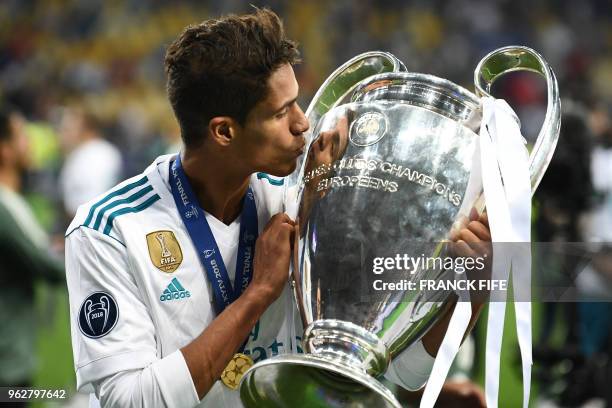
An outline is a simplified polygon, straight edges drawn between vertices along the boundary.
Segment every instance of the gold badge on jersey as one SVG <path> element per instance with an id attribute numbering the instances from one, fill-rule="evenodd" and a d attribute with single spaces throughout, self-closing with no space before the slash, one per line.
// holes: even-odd
<path id="1" fill-rule="evenodd" d="M 242 378 L 244 374 L 254 363 L 251 357 L 247 355 L 240 353 L 236 353 L 232 358 L 226 367 L 223 371 L 221 375 L 221 380 L 225 386 L 233 390 L 237 389 Z"/>
<path id="2" fill-rule="evenodd" d="M 152 262 L 157 268 L 163 272 L 170 273 L 174 272 L 180 265 L 183 259 L 183 255 L 177 239 L 172 231 L 156 231 L 147 234 L 146 238 L 150 257 Z"/>

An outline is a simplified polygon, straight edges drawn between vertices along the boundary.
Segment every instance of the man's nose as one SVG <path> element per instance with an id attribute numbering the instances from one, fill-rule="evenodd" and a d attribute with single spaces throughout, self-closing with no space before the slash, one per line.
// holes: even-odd
<path id="1" fill-rule="evenodd" d="M 294 135 L 300 135 L 306 132 L 309 128 L 309 123 L 308 119 L 305 115 L 301 108 L 297 105 L 297 116 L 296 120 L 293 125 L 291 130 Z"/>

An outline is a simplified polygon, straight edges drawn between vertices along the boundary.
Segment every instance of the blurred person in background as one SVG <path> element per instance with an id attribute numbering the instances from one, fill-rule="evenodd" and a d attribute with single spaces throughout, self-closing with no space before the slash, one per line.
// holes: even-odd
<path id="1" fill-rule="evenodd" d="M 554 280 L 560 287 L 565 282 L 574 282 L 578 259 L 564 252 L 563 244 L 583 241 L 585 237 L 579 226 L 581 217 L 589 210 L 593 192 L 593 188 L 590 171 L 592 136 L 588 125 L 586 108 L 574 101 L 564 99 L 563 104 L 564 108 L 559 139 L 555 152 L 535 195 L 537 208 L 537 217 L 534 224 L 538 242 L 556 244 L 554 252 L 545 251 L 539 261 L 547 268 L 544 276 L 547 280 L 546 285 L 551 286 Z M 540 345 L 545 348 L 550 339 L 554 323 L 554 319 L 558 304 L 552 303 L 544 303 L 545 314 L 540 341 Z M 575 344 L 577 327 L 569 327 L 568 344 Z M 564 312 L 567 316 L 576 317 L 575 304 L 569 303 Z"/>
<path id="2" fill-rule="evenodd" d="M 577 325 L 578 351 L 582 362 L 568 376 L 569 385 L 562 397 L 563 401 L 572 404 L 579 404 L 594 396 L 604 398 L 608 406 L 612 406 L 612 392 L 610 385 L 612 378 L 612 306 L 610 302 L 612 298 L 612 128 L 606 112 L 601 124 L 591 123 L 595 136 L 595 142 L 591 157 L 590 168 L 595 196 L 594 205 L 583 224 L 585 240 L 592 243 L 589 248 L 592 252 L 591 260 L 575 278 L 580 301 L 577 305 L 578 314 Z M 594 114 L 602 114 L 596 109 Z"/>
<path id="3" fill-rule="evenodd" d="M 122 159 L 120 151 L 112 144 L 103 138 L 98 122 L 92 114 L 80 108 L 72 107 L 64 109 L 59 126 L 60 143 L 66 157 L 64 164 L 61 170 L 59 181 L 65 210 L 69 219 L 73 218 L 79 206 L 110 188 L 118 182 L 122 175 Z"/>
<path id="4" fill-rule="evenodd" d="M 543 244 L 535 248 L 541 249 L 535 259 L 542 274 L 535 274 L 543 287 L 567 287 L 573 283 L 580 268 L 580 258 L 572 253 L 568 253 L 569 244 L 585 240 L 578 225 L 582 215 L 588 211 L 593 191 L 590 173 L 590 164 L 592 137 L 587 121 L 586 108 L 575 101 L 563 100 L 563 114 L 559 139 L 556 149 L 548 168 L 535 194 L 537 214 L 534 225 L 537 242 Z M 539 363 L 534 374 L 544 385 L 541 391 L 541 398 L 559 398 L 559 393 L 552 385 L 561 381 L 567 388 L 568 382 L 557 368 L 561 362 L 570 360 L 577 362 L 577 348 L 579 323 L 577 303 L 573 302 L 562 303 L 549 301 L 542 303 L 542 319 L 540 336 L 534 349 L 534 360 Z M 552 343 L 553 334 L 561 325 L 565 326 L 562 344 L 558 345 Z M 559 320 L 558 316 L 564 316 L 562 324 Z"/>
<path id="5" fill-rule="evenodd" d="M 34 303 L 34 283 L 39 279 L 54 283 L 64 282 L 64 272 L 62 264 L 50 254 L 48 237 L 35 218 L 30 207 L 21 194 L 22 178 L 29 165 L 29 149 L 28 138 L 24 130 L 24 121 L 18 113 L 5 108 L 0 108 L 0 323 L 0 386 L 31 386 L 36 368 L 35 331 L 37 324 Z"/>
<path id="6" fill-rule="evenodd" d="M 610 262 L 606 243 L 612 241 L 612 204 L 608 208 L 607 198 L 612 190 L 612 154 L 606 154 L 606 141 L 594 136 L 589 121 L 589 113 L 585 106 L 575 101 L 565 100 L 560 137 L 554 156 L 536 194 L 538 205 L 538 216 L 535 223 L 538 239 L 544 249 L 536 257 L 541 273 L 540 280 L 546 288 L 576 288 L 578 298 L 559 302 L 548 301 L 542 304 L 543 316 L 539 341 L 534 350 L 534 360 L 540 364 L 535 376 L 544 384 L 540 392 L 544 398 L 552 398 L 565 405 L 578 406 L 594 397 L 604 397 L 607 391 L 610 377 L 605 371 L 610 359 L 608 344 L 612 315 L 611 304 L 600 301 L 612 298 L 612 282 Z M 599 248 L 586 254 L 577 248 L 575 242 L 603 242 Z M 555 344 L 552 334 L 564 325 L 561 344 Z M 562 367 L 570 364 L 572 368 L 568 373 Z"/>
<path id="7" fill-rule="evenodd" d="M 592 229 L 593 239 L 602 242 L 612 242 L 612 124 L 606 114 L 606 117 L 599 119 L 599 125 L 592 124 L 596 131 L 595 140 L 595 145 L 592 153 L 591 168 L 591 172 L 593 183 L 597 198 L 594 208 L 591 214 L 591 225 L 598 227 Z M 597 113 L 601 115 L 602 111 Z"/>

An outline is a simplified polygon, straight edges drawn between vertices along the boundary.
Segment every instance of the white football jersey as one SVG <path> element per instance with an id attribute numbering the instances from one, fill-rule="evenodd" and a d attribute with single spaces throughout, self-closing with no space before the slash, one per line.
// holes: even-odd
<path id="1" fill-rule="evenodd" d="M 160 157 L 140 175 L 125 181 L 103 195 L 80 207 L 67 232 L 66 266 L 70 300 L 72 337 L 78 389 L 122 370 L 141 369 L 157 359 L 164 358 L 189 343 L 209 325 L 215 317 L 212 288 L 176 208 L 168 182 L 170 155 Z M 290 313 L 294 308 L 288 285 L 283 294 L 267 310 L 251 332 L 244 353 L 251 355 L 255 362 L 289 351 L 300 343 L 290 340 L 296 331 L 288 327 L 299 323 L 295 315 Z M 282 181 L 260 173 L 252 176 L 251 187 L 255 196 L 260 234 L 271 217 L 282 210 Z M 227 226 L 207 213 L 207 217 L 233 284 L 235 273 L 237 247 L 241 217 Z M 240 406 L 237 392 L 229 390 L 218 381 L 202 402 L 207 406 Z M 167 373 L 172 377 L 185 373 Z"/>
<path id="2" fill-rule="evenodd" d="M 136 371 L 152 365 L 156 367 L 154 374 L 166 406 L 184 406 L 198 404 L 197 394 L 180 349 L 199 335 L 214 319 L 213 291 L 200 260 L 177 210 L 168 181 L 171 155 L 158 157 L 142 174 L 125 181 L 104 194 L 81 206 L 66 235 L 66 269 L 69 294 L 73 350 L 78 389 L 82 391 L 99 391 L 100 380 L 123 372 Z M 244 353 L 251 355 L 255 362 L 283 353 L 300 352 L 302 328 L 288 284 L 282 295 L 263 314 L 249 336 Z M 258 172 L 252 176 L 251 187 L 255 196 L 260 234 L 272 216 L 282 211 L 282 180 Z M 206 216 L 233 284 L 235 273 L 237 248 L 241 217 L 228 226 L 208 214 Z M 228 389 L 218 380 L 199 405 L 209 407 L 241 407 L 239 392 Z"/>

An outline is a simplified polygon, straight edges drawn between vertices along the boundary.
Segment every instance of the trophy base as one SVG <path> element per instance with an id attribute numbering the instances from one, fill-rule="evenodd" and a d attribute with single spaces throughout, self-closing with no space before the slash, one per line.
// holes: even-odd
<path id="1" fill-rule="evenodd" d="M 361 370 L 347 370 L 346 366 L 322 357 L 310 355 L 292 355 L 277 356 L 257 363 L 246 372 L 240 383 L 240 396 L 245 408 L 297 408 L 301 407 L 314 408 L 346 407 L 357 408 L 402 408 L 390 391 L 378 381 Z"/>
<path id="2" fill-rule="evenodd" d="M 390 362 L 390 356 L 386 346 L 377 336 L 364 328 L 351 322 L 335 319 L 321 319 L 311 323 L 304 331 L 303 340 L 303 346 L 305 353 L 323 357 L 328 361 L 332 360 L 343 365 L 346 369 L 362 371 L 376 378 L 386 372 Z"/>

